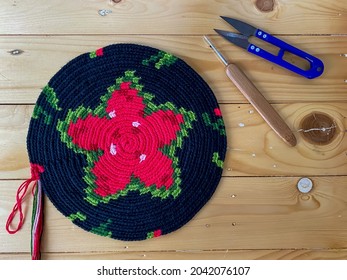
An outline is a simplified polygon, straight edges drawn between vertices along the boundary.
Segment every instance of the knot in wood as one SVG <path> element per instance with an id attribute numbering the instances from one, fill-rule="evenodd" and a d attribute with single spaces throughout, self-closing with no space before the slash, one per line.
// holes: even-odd
<path id="1" fill-rule="evenodd" d="M 257 9 L 262 12 L 266 12 L 265 13 L 273 11 L 275 6 L 275 0 L 256 0 L 255 4 Z"/>
<path id="2" fill-rule="evenodd" d="M 304 138 L 311 143 L 318 145 L 326 145 L 332 142 L 335 138 L 338 133 L 338 127 L 333 119 L 329 116 L 323 113 L 319 112 L 313 112 L 308 115 L 302 120 L 300 132 Z"/>

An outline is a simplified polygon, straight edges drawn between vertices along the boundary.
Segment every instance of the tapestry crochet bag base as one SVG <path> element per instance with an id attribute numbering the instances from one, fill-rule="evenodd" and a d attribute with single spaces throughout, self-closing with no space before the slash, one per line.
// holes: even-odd
<path id="1" fill-rule="evenodd" d="M 32 177 L 23 183 L 17 193 L 17 202 L 7 224 L 8 232 L 15 233 L 24 222 L 21 203 L 31 183 L 35 183 L 33 189 L 35 195 L 32 222 L 32 259 L 39 259 L 40 237 L 42 230 L 42 194 L 46 195 L 58 210 L 75 224 L 87 231 L 120 240 L 142 240 L 157 237 L 175 231 L 191 220 L 212 196 L 220 180 L 226 151 L 226 136 L 224 122 L 214 94 L 204 80 L 182 60 L 166 52 L 150 47 L 132 44 L 115 44 L 76 57 L 55 74 L 42 91 L 34 109 L 27 137 L 27 146 L 31 167 Z M 20 213 L 19 227 L 11 231 L 11 223 L 16 212 Z"/>

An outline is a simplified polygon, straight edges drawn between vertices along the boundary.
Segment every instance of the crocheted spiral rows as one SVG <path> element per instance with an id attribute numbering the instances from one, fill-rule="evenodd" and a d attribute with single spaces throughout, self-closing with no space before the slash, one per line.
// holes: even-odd
<path id="1" fill-rule="evenodd" d="M 226 149 L 226 140 L 224 124 L 216 99 L 209 87 L 196 72 L 184 62 L 171 54 L 149 47 L 131 44 L 116 44 L 79 56 L 64 66 L 49 82 L 44 88 L 37 101 L 30 125 L 27 143 L 31 165 L 41 166 L 43 171 L 39 180 L 43 190 L 58 210 L 83 229 L 101 235 L 123 240 L 139 240 L 156 237 L 176 230 L 189 221 L 211 197 L 220 181 Z"/>

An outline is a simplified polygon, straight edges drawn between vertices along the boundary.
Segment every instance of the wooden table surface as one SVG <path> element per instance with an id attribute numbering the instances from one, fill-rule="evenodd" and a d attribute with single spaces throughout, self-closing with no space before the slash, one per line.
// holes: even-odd
<path id="1" fill-rule="evenodd" d="M 30 259 L 30 221 L 32 198 L 28 198 L 25 203 L 28 215 L 23 229 L 15 235 L 8 235 L 5 229 L 5 222 L 14 202 L 16 191 L 21 182 L 29 177 L 29 164 L 26 149 L 26 135 L 33 108 L 41 89 L 62 66 L 77 55 L 114 43 L 129 42 L 148 45 L 170 52 L 186 61 L 208 82 L 220 103 L 227 129 L 228 147 L 222 180 L 214 196 L 192 221 L 176 232 L 156 239 L 138 242 L 122 242 L 91 234 L 75 226 L 47 201 L 45 209 L 45 223 L 42 243 L 43 259 L 347 259 L 347 0 L 190 0 L 90 0 L 86 1 L 40 0 L 0 0 L 0 238 L 0 259 Z M 322 59 L 325 65 L 325 73 L 314 81 L 305 79 L 233 46 L 215 34 L 213 28 L 232 30 L 218 15 L 235 17 L 261 28 Z M 205 33 L 209 35 L 226 57 L 240 67 L 283 117 L 298 139 L 298 146 L 291 148 L 280 140 L 228 79 L 223 66 L 201 38 Z M 302 177 L 309 177 L 313 182 L 313 190 L 307 194 L 299 193 L 296 182 Z M 105 16 L 100 15 L 98 10 L 108 10 Z"/>

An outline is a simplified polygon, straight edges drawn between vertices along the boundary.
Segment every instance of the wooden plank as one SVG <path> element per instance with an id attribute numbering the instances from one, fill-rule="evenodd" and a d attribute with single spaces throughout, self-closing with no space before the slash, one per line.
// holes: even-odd
<path id="1" fill-rule="evenodd" d="M 276 104 L 275 108 L 293 130 L 298 142 L 297 146 L 292 148 L 286 145 L 269 127 L 249 104 L 230 104 L 221 106 L 225 121 L 228 140 L 228 148 L 224 171 L 224 176 L 284 176 L 346 175 L 347 165 L 346 157 L 347 143 L 346 139 L 347 117 L 347 103 L 330 103 L 324 104 L 320 103 L 304 104 L 300 103 L 291 105 Z M 0 179 L 13 179 L 26 178 L 30 175 L 26 144 L 26 136 L 33 107 L 32 105 L 1 105 L 0 110 L 0 136 L 0 146 L 4 148 L 0 149 Z M 301 133 L 304 131 L 317 130 L 325 128 L 325 132 L 322 136 L 324 140 L 326 135 L 334 136 L 330 143 L 323 145 L 319 145 L 309 142 L 303 135 L 309 136 L 310 133 Z M 323 123 L 314 125 L 317 127 L 303 128 L 302 123 L 308 116 L 315 116 L 319 113 L 330 116 L 333 126 Z"/>
<path id="2" fill-rule="evenodd" d="M 141 252 L 97 252 L 75 253 L 65 253 L 61 252 L 57 253 L 42 253 L 42 259 L 47 260 L 347 260 L 347 249 L 335 249 L 333 250 L 233 250 L 211 251 L 165 251 L 149 252 L 145 251 Z M 0 254 L 0 260 L 30 260 L 31 258 L 30 253 L 16 253 L 12 254 Z"/>
<path id="3" fill-rule="evenodd" d="M 281 177 L 223 178 L 215 194 L 207 205 L 186 225 L 173 233 L 156 239 L 134 242 L 123 242 L 91 234 L 73 225 L 70 220 L 60 214 L 49 201 L 46 201 L 45 214 L 45 225 L 42 244 L 42 252 L 47 253 L 66 252 L 87 255 L 91 252 L 98 252 L 110 254 L 121 252 L 216 250 L 287 249 L 347 249 L 347 217 L 346 206 L 347 200 L 346 176 L 337 177 L 311 177 L 314 187 L 310 193 L 301 195 L 296 186 L 299 177 Z M 12 237 L 3 230 L 0 231 L 0 253 L 30 252 L 30 214 L 29 214 L 22 230 Z M 12 207 L 15 193 L 20 181 L 10 181 L 0 181 L 0 224 L 4 225 L 7 215 Z M 30 213 L 31 199 L 27 199 L 25 205 L 27 209 L 26 213 Z"/>
<path id="4" fill-rule="evenodd" d="M 347 5 L 345 0 L 323 0 L 318 3 L 314 0 L 296 1 L 272 0 L 258 0 L 240 1 L 236 0 L 224 1 L 215 0 L 211 1 L 197 0 L 191 1 L 179 0 L 159 0 L 147 1 L 143 0 L 101 1 L 71 1 L 53 0 L 49 1 L 37 0 L 34 5 L 29 1 L 6 1 L 1 5 L 0 14 L 1 34 L 198 34 L 211 33 L 213 28 L 225 28 L 229 27 L 217 15 L 224 15 L 239 18 L 273 33 L 306 34 L 340 34 L 346 32 L 347 14 Z M 111 11 L 106 16 L 102 16 L 97 12 L 103 9 Z"/>
<path id="5" fill-rule="evenodd" d="M 264 176 L 287 176 L 334 175 L 346 175 L 347 167 L 346 155 L 347 147 L 346 135 L 347 121 L 347 103 L 323 104 L 319 103 L 305 104 L 300 103 L 296 104 L 284 105 L 279 104 L 274 106 L 295 134 L 298 142 L 295 147 L 290 147 L 277 136 L 250 105 L 223 105 L 221 109 L 225 119 L 227 135 L 229 144 L 224 169 L 224 176 L 247 176 L 251 175 Z M 312 123 L 308 128 L 303 125 L 303 121 L 319 115 L 326 115 L 331 120 L 331 124 L 322 122 Z M 321 146 L 316 142 L 310 142 L 313 135 L 309 133 L 318 134 L 323 142 L 330 133 L 334 135 L 330 143 Z M 326 130 L 320 135 L 320 129 Z"/>
<path id="6" fill-rule="evenodd" d="M 2 62 L 0 66 L 0 103 L 29 103 L 34 104 L 42 88 L 57 71 L 70 60 L 82 53 L 88 52 L 109 44 L 125 42 L 148 45 L 168 51 L 183 59 L 206 80 L 215 93 L 219 102 L 224 103 L 246 103 L 247 101 L 227 77 L 223 66 L 211 50 L 206 45 L 201 36 L 165 36 L 49 36 L 1 37 L 0 44 L 0 58 Z M 228 59 L 239 66 L 268 100 L 273 103 L 314 102 L 335 102 L 346 101 L 347 57 L 340 55 L 346 53 L 347 36 L 295 36 L 281 37 L 290 43 L 317 56 L 325 62 L 325 72 L 320 78 L 308 80 L 291 72 L 246 52 L 242 49 L 234 46 L 218 36 L 211 36 L 212 40 Z M 19 55 L 11 55 L 12 50 L 20 50 L 25 51 Z"/>
<path id="7" fill-rule="evenodd" d="M 13 204 L 16 191 L 21 181 L 29 176 L 28 159 L 25 140 L 34 104 L 42 88 L 63 65 L 78 55 L 113 43 L 128 42 L 148 45 L 168 51 L 183 59 L 208 82 L 220 102 L 228 133 L 228 149 L 222 181 L 211 201 L 182 229 L 157 239 L 138 242 L 122 242 L 90 234 L 75 226 L 46 199 L 45 214 L 45 228 L 42 245 L 43 259 L 320 259 L 347 259 L 347 172 L 346 150 L 347 106 L 346 91 L 347 69 L 346 46 L 347 2 L 343 0 L 292 0 L 205 1 L 161 0 L 82 1 L 36 0 L 34 6 L 30 1 L 8 0 L 0 5 L 0 105 L 0 118 L 0 225 L 0 259 L 30 259 L 30 219 L 32 198 L 27 198 L 24 203 L 26 222 L 23 229 L 15 235 L 8 235 L 3 227 Z M 291 127 L 298 139 L 298 146 L 290 149 L 274 134 L 228 79 L 222 65 L 202 40 L 203 34 L 214 34 L 213 28 L 234 30 L 220 19 L 219 15 L 236 17 L 275 34 L 292 44 L 322 59 L 325 64 L 325 72 L 319 79 L 307 80 L 247 53 L 215 35 L 211 36 L 214 43 L 229 59 L 243 70 Z M 295 188 L 300 176 L 308 176 L 313 180 L 314 188 L 309 194 L 302 194 Z M 109 11 L 103 16 L 97 12 L 103 8 Z"/>
<path id="8" fill-rule="evenodd" d="M 0 178 L 6 179 L 13 178 L 26 178 L 30 175 L 29 166 L 29 161 L 26 146 L 26 136 L 28 131 L 29 123 L 33 110 L 33 106 L 13 106 L 0 106 L 0 148 Z"/>

